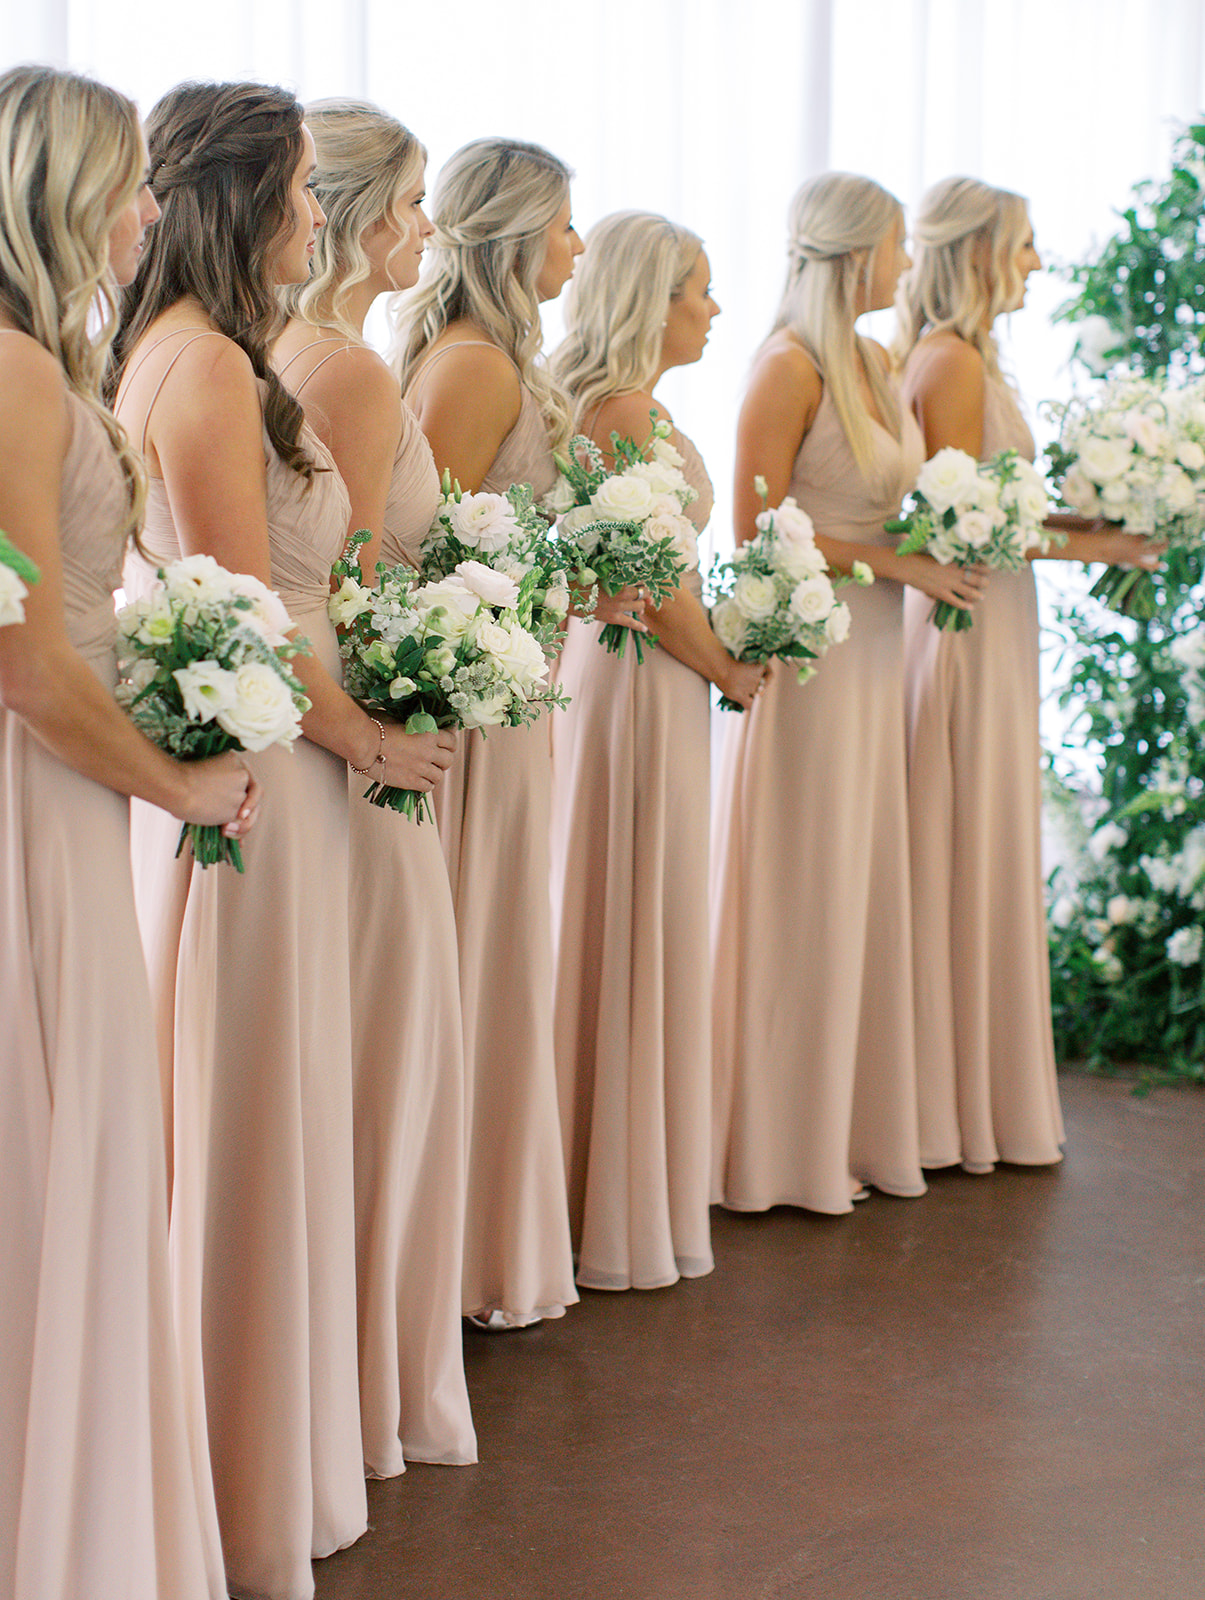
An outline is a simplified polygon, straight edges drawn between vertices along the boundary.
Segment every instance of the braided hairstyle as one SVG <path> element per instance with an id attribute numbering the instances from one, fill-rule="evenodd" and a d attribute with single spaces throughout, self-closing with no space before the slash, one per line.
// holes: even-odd
<path id="1" fill-rule="evenodd" d="M 277 457 L 309 482 L 317 468 L 299 440 L 305 413 L 269 365 L 269 348 L 286 321 L 270 274 L 274 255 L 292 227 L 291 184 L 302 153 L 302 107 L 286 90 L 254 83 L 211 84 L 185 83 L 168 92 L 154 107 L 146 123 L 151 189 L 163 214 L 149 236 L 137 276 L 122 297 L 121 322 L 106 390 L 114 396 L 128 358 L 148 328 L 171 307 L 189 295 L 199 302 L 215 327 L 246 352 L 256 376 L 266 385 L 263 422 Z"/>

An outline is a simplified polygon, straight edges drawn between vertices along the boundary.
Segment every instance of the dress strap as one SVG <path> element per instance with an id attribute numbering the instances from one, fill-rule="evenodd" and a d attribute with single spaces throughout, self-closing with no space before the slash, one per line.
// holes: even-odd
<path id="1" fill-rule="evenodd" d="M 184 352 L 192 343 L 207 337 L 227 337 L 216 330 L 207 330 L 199 332 L 193 332 L 168 363 L 153 393 L 145 414 L 140 444 L 140 452 L 145 456 L 147 432 L 151 413 L 174 366 Z M 182 333 L 192 331 L 187 329 L 178 329 L 157 340 L 143 352 L 136 363 L 125 375 L 124 386 L 128 386 L 151 354 L 163 344 Z"/>
<path id="2" fill-rule="evenodd" d="M 295 388 L 289 391 L 296 397 L 315 374 L 330 360 L 343 351 L 370 347 L 356 344 L 342 337 L 333 337 L 311 342 L 293 355 L 278 371 L 278 376 L 283 380 L 284 375 L 297 359 L 309 351 L 326 344 L 334 344 L 340 347 L 331 351 L 312 368 Z"/>
<path id="3" fill-rule="evenodd" d="M 423 359 L 411 380 L 410 389 L 417 389 L 430 368 L 449 351 L 471 347 L 491 348 L 504 355 L 514 369 L 523 388 L 522 375 L 516 363 L 496 343 L 486 340 L 455 340 L 449 342 Z"/>

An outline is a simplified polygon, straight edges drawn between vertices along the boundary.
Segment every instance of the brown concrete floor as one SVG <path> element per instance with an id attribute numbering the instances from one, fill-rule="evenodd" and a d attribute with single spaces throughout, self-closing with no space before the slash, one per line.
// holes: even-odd
<path id="1" fill-rule="evenodd" d="M 758 1217 L 713 1212 L 717 1270 L 710 1277 L 652 1293 L 590 1294 L 560 1322 L 502 1336 L 469 1335 L 465 1355 L 483 1461 L 474 1468 L 412 1467 L 403 1479 L 369 1485 L 371 1530 L 357 1546 L 316 1566 L 318 1600 L 1007 1600 L 1205 1600 L 1205 1097 L 1166 1089 L 1137 1101 L 1125 1085 L 1073 1076 L 1064 1080 L 1070 1156 L 1059 1170 L 1002 1169 L 989 1178 L 937 1173 L 924 1200 L 872 1198 L 848 1218 L 827 1219 L 781 1209 Z"/>

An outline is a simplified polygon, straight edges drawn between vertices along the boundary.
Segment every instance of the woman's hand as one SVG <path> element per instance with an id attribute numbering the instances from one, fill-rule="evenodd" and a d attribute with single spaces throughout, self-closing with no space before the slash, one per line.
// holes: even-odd
<path id="1" fill-rule="evenodd" d="M 963 610 L 970 610 L 982 597 L 988 582 L 987 570 L 979 566 L 962 567 L 955 563 L 943 564 L 923 552 L 897 557 L 893 574 L 902 582 L 916 588 L 933 599 Z"/>
<path id="2" fill-rule="evenodd" d="M 455 731 L 447 730 L 408 735 L 400 724 L 384 721 L 384 742 L 380 748 L 386 764 L 383 776 L 379 760 L 370 770 L 368 778 L 394 787 L 428 793 L 435 789 L 452 763 L 457 743 Z"/>
<path id="3" fill-rule="evenodd" d="M 227 838 L 244 839 L 254 825 L 262 797 L 261 787 L 243 762 L 238 752 L 228 751 L 218 756 L 199 761 L 182 764 L 186 787 L 182 804 L 174 813 L 183 821 L 194 824 L 220 827 Z"/>
<path id="4" fill-rule="evenodd" d="M 1051 550 L 1054 555 L 1070 555 L 1085 563 L 1102 562 L 1108 564 L 1152 571 L 1157 569 L 1168 547 L 1165 542 L 1154 543 L 1143 535 L 1125 533 L 1119 525 L 1098 520 L 1082 532 L 1071 534 L 1066 550 Z"/>
<path id="5" fill-rule="evenodd" d="M 746 711 L 750 710 L 769 677 L 771 669 L 771 663 L 745 663 L 732 659 L 730 668 L 717 685 L 726 698 L 741 706 Z"/>
<path id="6" fill-rule="evenodd" d="M 628 586 L 614 595 L 608 595 L 598 585 L 596 606 L 587 612 L 576 604 L 571 608 L 574 615 L 604 624 L 615 624 L 646 634 L 650 631 L 646 620 L 648 603 L 643 587 Z"/>

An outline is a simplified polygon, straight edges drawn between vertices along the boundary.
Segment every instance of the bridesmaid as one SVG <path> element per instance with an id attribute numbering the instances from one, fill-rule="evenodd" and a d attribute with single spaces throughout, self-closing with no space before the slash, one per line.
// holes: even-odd
<path id="1" fill-rule="evenodd" d="M 273 782 L 245 873 L 188 868 L 173 882 L 170 853 L 158 855 L 144 900 L 143 937 L 174 979 L 175 1168 L 172 1233 L 177 1310 L 192 1406 L 206 1417 L 228 1582 L 234 1593 L 302 1600 L 314 1593 L 310 1560 L 355 1541 L 367 1525 L 358 1407 L 347 879 L 347 766 L 426 790 L 449 760 L 445 751 L 371 719 L 341 691 L 335 634 L 326 616 L 330 566 L 344 545 L 350 508 L 341 478 L 267 362 L 268 343 L 281 326 L 276 289 L 308 278 L 320 213 L 311 188 L 315 154 L 297 102 L 285 92 L 255 84 L 187 85 L 165 95 L 147 122 L 152 186 L 163 213 L 125 303 L 118 349 L 118 412 L 145 452 L 150 478 L 144 572 L 180 552 L 210 554 L 229 569 L 251 573 L 275 588 L 315 652 L 296 663 L 312 703 L 297 747 L 251 758 Z M 144 856 L 157 842 L 150 822 L 137 844 Z"/>
<path id="2" fill-rule="evenodd" d="M 134 277 L 145 231 L 159 213 L 145 182 L 146 153 L 134 106 L 104 84 L 29 65 L 0 75 L 0 526 L 41 569 L 22 623 L 0 628 L 0 1014 L 5 1018 L 0 1127 L 5 1203 L 0 1252 L 6 1311 L 0 1322 L 0 1593 L 16 1600 L 69 1600 L 80 1595 L 212 1597 L 225 1594 L 211 1487 L 191 1464 L 170 1307 L 161 1113 L 149 1003 L 129 871 L 127 795 L 140 795 L 183 819 L 223 826 L 228 837 L 247 835 L 259 790 L 233 755 L 182 766 L 148 743 L 116 705 L 113 598 L 125 544 L 140 519 L 145 487 L 138 459 L 99 399 L 99 382 L 114 324 L 114 287 Z"/>
<path id="3" fill-rule="evenodd" d="M 1040 1165 L 1060 1161 L 1064 1136 L 1055 1071 L 1040 850 L 1038 619 L 1032 570 L 994 573 L 970 630 L 956 634 L 935 629 L 924 595 L 909 595 L 905 613 L 918 1087 L 922 1163 L 988 1173 L 998 1160 Z M 1035 445 L 1012 386 L 1002 376 L 994 328 L 997 318 L 1023 305 L 1027 277 L 1040 263 L 1024 198 L 965 177 L 937 183 L 924 197 L 916 225 L 917 260 L 898 292 L 904 397 L 921 425 L 927 455 L 950 446 L 984 459 L 1008 447 L 1032 461 Z M 1069 544 L 1050 553 L 1080 560 L 1155 564 L 1143 540 L 1102 525 L 1059 516 Z"/>
<path id="4" fill-rule="evenodd" d="M 436 830 L 362 802 L 366 782 L 350 776 L 350 879 L 355 1165 L 361 1416 L 365 1463 L 370 1476 L 392 1476 L 404 1470 L 403 1461 L 473 1463 L 477 1450 L 463 1368 L 460 1291 L 465 1183 L 463 1047 L 455 922 L 447 871 Z M 414 287 L 430 225 L 422 209 L 426 152 L 406 127 L 371 104 L 331 99 L 306 107 L 306 121 L 316 148 L 315 191 L 327 219 L 318 236 L 312 278 L 287 292 L 292 318 L 275 347 L 274 361 L 334 459 L 351 496 L 349 531 L 368 529 L 373 536 L 360 552 L 363 571 L 371 575 L 379 557 L 393 566 L 416 558 L 440 497 L 432 454 L 391 370 L 363 340 L 364 319 L 378 295 Z M 440 746 L 453 751 L 455 735 L 442 733 Z"/>
<path id="5" fill-rule="evenodd" d="M 791 670 L 775 670 L 752 713 L 731 719 L 725 742 L 717 819 L 714 1008 L 716 1064 L 715 1195 L 732 1208 L 758 1211 L 783 1202 L 826 1213 L 848 1212 L 865 1182 L 897 1196 L 923 1193 L 916 1130 L 902 669 L 902 584 L 910 583 L 961 606 L 973 602 L 982 582 L 976 574 L 944 570 L 927 555 L 901 557 L 882 530 L 922 465 L 921 440 L 913 419 L 901 410 L 884 351 L 855 330 L 860 315 L 890 305 L 906 257 L 899 201 L 866 178 L 834 172 L 805 182 L 791 205 L 787 280 L 775 324 L 756 356 L 738 424 L 734 528 L 739 542 L 755 532 L 755 474 L 765 476 L 772 507 L 791 494 L 814 521 L 818 544 L 831 566 L 845 570 L 862 559 L 877 575 L 873 588 L 846 591 L 853 616 L 850 638 L 825 657 L 814 680 L 801 687 Z"/>
<path id="6" fill-rule="evenodd" d="M 559 1315 L 575 1300 L 553 1051 L 549 829 L 551 774 L 549 718 L 528 726 L 463 736 L 452 773 L 437 806 L 458 924 L 470 1128 L 463 1307 L 481 1326 L 512 1328 Z M 560 295 L 582 247 L 571 221 L 568 168 L 540 146 L 483 138 L 457 152 L 440 172 L 432 209 L 435 231 L 423 283 L 399 304 L 397 358 L 403 388 L 433 449 L 435 463 L 469 491 L 504 492 L 513 483 L 528 482 L 539 499 L 557 479 L 552 451 L 569 441 L 568 401 L 540 362 L 540 303 Z"/>
<path id="7" fill-rule="evenodd" d="M 709 682 L 750 709 L 765 668 L 737 663 L 718 642 L 702 604 L 695 540 L 694 566 L 655 616 L 659 646 L 639 665 L 631 651 L 618 658 L 599 647 L 600 623 L 571 619 L 558 673 L 571 707 L 554 721 L 553 850 L 554 913 L 560 913 L 555 1021 L 557 1062 L 578 1284 L 597 1289 L 655 1288 L 711 1271 L 710 1196 L 711 1048 L 707 881 L 709 766 Z M 575 424 L 607 451 L 612 432 L 643 442 L 650 433 L 650 413 L 671 420 L 653 392 L 666 370 L 700 360 L 717 306 L 711 295 L 709 262 L 697 236 L 657 215 L 632 211 L 608 216 L 592 230 L 568 299 L 565 340 L 552 359 L 553 371 L 575 400 Z M 675 430 L 669 452 L 699 495 L 686 512 L 701 533 L 713 508 L 712 486 L 694 445 Z"/>

